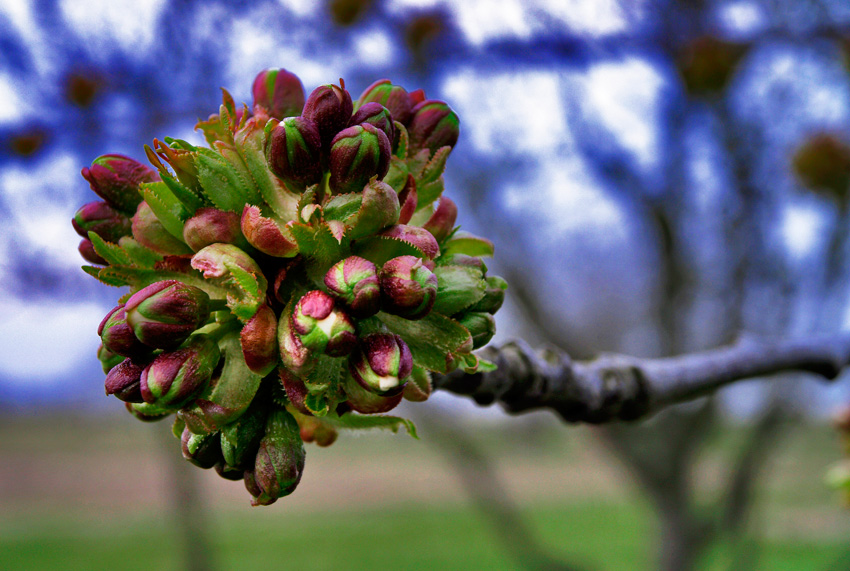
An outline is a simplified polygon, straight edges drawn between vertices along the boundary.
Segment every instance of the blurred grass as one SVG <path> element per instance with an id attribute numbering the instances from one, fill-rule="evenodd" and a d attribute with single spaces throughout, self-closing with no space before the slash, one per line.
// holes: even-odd
<path id="1" fill-rule="evenodd" d="M 304 480 L 296 493 L 268 508 L 250 508 L 242 484 L 223 481 L 210 472 L 193 471 L 209 511 L 210 532 L 221 569 L 279 568 L 284 569 L 516 569 L 520 566 L 504 553 L 477 512 L 468 506 L 460 488 L 426 433 L 419 442 L 407 437 L 375 433 L 360 437 L 344 436 L 328 450 L 309 447 Z M 0 430 L 0 570 L 181 569 L 182 551 L 170 505 L 167 463 L 155 432 L 169 429 L 165 423 L 145 425 L 124 417 L 88 419 L 63 416 L 3 417 Z M 545 415 L 524 418 L 469 422 L 462 425 L 494 459 L 507 488 L 540 541 L 557 556 L 592 569 L 632 571 L 652 570 L 656 542 L 654 514 L 635 486 L 602 451 L 589 428 L 564 427 Z M 821 484 L 824 471 L 840 452 L 829 427 L 815 425 L 796 428 L 779 446 L 758 489 L 760 505 L 753 523 L 759 539 L 747 547 L 760 550 L 759 569 L 773 571 L 846 569 L 850 518 L 835 495 Z M 725 458 L 739 446 L 744 431 L 726 427 L 714 437 L 696 478 L 708 501 L 721 489 Z M 718 549 L 706 559 L 705 569 L 735 569 L 732 552 Z M 167 453 L 179 453 L 176 439 Z"/>

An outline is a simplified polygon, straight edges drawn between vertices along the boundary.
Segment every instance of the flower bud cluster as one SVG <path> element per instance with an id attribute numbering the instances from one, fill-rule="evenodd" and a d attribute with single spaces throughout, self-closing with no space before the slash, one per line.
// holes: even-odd
<path id="1" fill-rule="evenodd" d="M 300 79 L 284 69 L 262 71 L 253 83 L 253 105 L 238 109 L 227 91 L 218 113 L 198 124 L 210 146 L 206 148 L 167 138 L 144 148 L 156 172 L 126 157 L 106 154 L 82 173 L 103 201 L 87 204 L 77 212 L 72 225 L 85 240 L 80 252 L 94 265 L 83 269 L 108 285 L 129 286 L 131 291 L 105 317 L 98 330 L 106 393 L 123 401 L 129 412 L 141 420 L 156 421 L 173 415 L 183 454 L 191 462 L 231 480 L 243 480 L 254 505 L 268 505 L 296 489 L 304 467 L 304 441 L 326 446 L 334 442 L 340 428 L 411 427 L 403 418 L 374 416 L 391 410 L 403 400 L 426 401 L 431 391 L 430 374 L 462 368 L 470 373 L 491 366 L 471 352 L 491 339 L 506 285 L 503 279 L 488 275 L 482 256 L 493 255 L 491 242 L 456 230 L 457 206 L 442 194 L 444 164 L 458 138 L 458 118 L 448 105 L 382 80 L 371 85 L 354 101 L 343 83 L 322 85 L 306 96 Z"/>

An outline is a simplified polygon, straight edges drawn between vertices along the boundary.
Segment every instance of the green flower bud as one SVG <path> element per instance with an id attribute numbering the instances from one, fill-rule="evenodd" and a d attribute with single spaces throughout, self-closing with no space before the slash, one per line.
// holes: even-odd
<path id="1" fill-rule="evenodd" d="M 131 223 L 129 217 L 115 209 L 105 202 L 98 201 L 85 204 L 79 209 L 72 220 L 72 224 L 76 232 L 83 238 L 88 238 L 88 232 L 93 232 L 108 242 L 117 243 L 121 237 L 129 235 L 131 231 Z"/>
<path id="2" fill-rule="evenodd" d="M 216 243 L 226 243 L 235 245 L 244 250 L 248 244 L 241 230 L 240 217 L 236 212 L 224 211 L 210 207 L 202 207 L 197 210 L 194 215 L 184 223 L 183 238 L 187 245 L 195 252 L 199 251 L 209 245 Z"/>
<path id="3" fill-rule="evenodd" d="M 379 181 L 387 174 L 389 168 L 391 153 L 390 141 L 384 132 L 367 123 L 347 128 L 337 134 L 331 142 L 330 157 L 330 188 L 337 194 L 362 191 L 366 184 L 376 175 Z"/>
<path id="4" fill-rule="evenodd" d="M 140 183 L 159 181 L 159 177 L 156 172 L 131 158 L 117 154 L 109 154 L 98 157 L 94 160 L 90 168 L 82 168 L 81 175 L 90 183 L 91 189 L 114 208 L 129 215 L 135 211 L 137 206 L 142 200 L 139 190 Z"/>
<path id="5" fill-rule="evenodd" d="M 390 396 L 401 393 L 413 366 L 412 355 L 407 345 L 400 336 L 393 334 L 377 333 L 368 336 L 361 340 L 359 348 L 352 356 L 349 362 L 349 370 L 353 378 L 364 388 L 379 395 Z"/>
<path id="6" fill-rule="evenodd" d="M 302 116 L 314 122 L 318 129 L 323 149 L 329 149 L 329 145 L 334 136 L 348 124 L 353 111 L 353 104 L 349 93 L 344 87 L 328 84 L 317 88 L 309 95 L 302 112 Z"/>
<path id="7" fill-rule="evenodd" d="M 172 412 L 158 406 L 143 402 L 144 403 L 132 403 L 126 402 L 125 405 L 126 410 L 139 420 L 146 422 L 155 422 L 163 419 L 169 416 Z"/>
<path id="8" fill-rule="evenodd" d="M 261 72 L 255 78 L 252 89 L 254 108 L 261 107 L 269 116 L 280 119 L 299 115 L 305 103 L 305 94 L 302 82 L 296 75 L 284 69 L 268 69 Z"/>
<path id="9" fill-rule="evenodd" d="M 393 119 L 403 124 L 407 124 L 412 115 L 412 107 L 409 93 L 403 87 L 391 84 L 390 80 L 384 79 L 375 82 L 364 90 L 358 100 L 358 110 L 370 102 L 374 102 L 379 104 L 388 109 Z"/>
<path id="10" fill-rule="evenodd" d="M 422 251 L 428 260 L 432 260 L 440 255 L 440 249 L 436 239 L 429 231 L 421 227 L 402 224 L 397 224 L 386 229 L 379 233 L 379 236 L 387 237 L 410 243 L 421 251 Z"/>
<path id="11" fill-rule="evenodd" d="M 174 280 L 164 280 L 150 285 L 132 295 L 125 305 L 127 323 L 132 327 L 137 338 L 145 344 L 158 349 L 173 349 L 180 346 L 195 330 L 206 322 L 210 315 L 208 295 L 202 289 Z"/>
<path id="12" fill-rule="evenodd" d="M 224 461 L 228 466 L 239 468 L 243 471 L 253 467 L 254 460 L 261 440 L 264 434 L 266 421 L 268 414 L 268 404 L 266 400 L 261 398 L 255 398 L 248 409 L 239 418 L 223 427 L 220 432 L 221 436 L 221 450 Z"/>
<path id="13" fill-rule="evenodd" d="M 375 393 L 372 389 L 366 389 L 360 383 L 351 378 L 345 382 L 344 388 L 347 398 L 347 403 L 352 410 L 364 414 L 378 414 L 388 412 L 397 406 L 402 400 L 403 393 L 401 392 L 387 396 L 383 396 Z"/>
<path id="14" fill-rule="evenodd" d="M 232 481 L 238 481 L 244 479 L 244 470 L 230 466 L 222 462 L 218 462 L 214 467 L 217 474 L 224 479 Z"/>
<path id="15" fill-rule="evenodd" d="M 302 476 L 304 466 L 305 454 L 298 424 L 289 412 L 281 408 L 276 408 L 269 415 L 266 423 L 265 434 L 261 440 L 254 464 L 253 477 L 254 483 L 261 493 L 255 495 L 254 505 L 261 503 L 265 506 L 279 498 L 288 495 L 294 491 Z"/>
<path id="16" fill-rule="evenodd" d="M 429 149 L 432 155 L 443 146 L 453 147 L 457 142 L 459 135 L 459 119 L 453 110 L 444 102 L 429 100 L 419 104 L 412 110 L 413 116 L 408 127 L 410 146 L 414 149 Z"/>
<path id="17" fill-rule="evenodd" d="M 323 173 L 321 163 L 322 142 L 317 125 L 312 121 L 304 117 L 288 117 L 282 121 L 271 131 L 268 149 L 268 164 L 273 173 L 288 184 L 296 188 L 303 188 L 321 181 Z"/>
<path id="18" fill-rule="evenodd" d="M 114 395 L 119 399 L 126 402 L 137 403 L 143 402 L 140 387 L 141 375 L 144 369 L 150 362 L 150 358 L 138 362 L 128 358 L 110 370 L 105 379 L 105 389 L 107 395 Z"/>
<path id="19" fill-rule="evenodd" d="M 220 445 L 220 436 L 218 432 L 211 434 L 195 434 L 190 432 L 188 428 L 184 428 L 181 438 L 181 448 L 183 456 L 191 463 L 203 469 L 207 469 L 211 468 L 222 461 L 222 457 Z"/>
<path id="20" fill-rule="evenodd" d="M 395 141 L 395 128 L 392 115 L 388 109 L 380 104 L 375 102 L 369 102 L 360 107 L 354 114 L 349 122 L 349 127 L 367 123 L 384 132 L 391 144 Z"/>
<path id="21" fill-rule="evenodd" d="M 113 353 L 125 357 L 133 357 L 140 358 L 150 353 L 152 348 L 142 343 L 136 336 L 132 328 L 127 322 L 124 304 L 111 310 L 104 318 L 98 328 L 98 334 L 101 338 L 104 347 Z"/>
<path id="22" fill-rule="evenodd" d="M 178 408 L 202 390 L 209 381 L 220 359 L 220 351 L 217 343 L 202 335 L 197 335 L 189 340 L 183 347 L 175 351 L 160 354 L 143 371 L 140 384 L 142 396 L 145 402 L 162 407 Z"/>
<path id="23" fill-rule="evenodd" d="M 508 286 L 507 282 L 503 278 L 496 276 L 491 276 L 486 278 L 487 287 L 484 297 L 474 305 L 469 308 L 469 311 L 478 312 L 486 312 L 494 315 L 502 305 L 505 298 L 505 293 Z"/>
<path id="24" fill-rule="evenodd" d="M 148 248 L 160 254 L 167 255 L 185 255 L 193 253 L 191 248 L 168 232 L 146 202 L 141 202 L 132 220 L 132 234 L 137 241 Z"/>
<path id="25" fill-rule="evenodd" d="M 365 318 L 374 315 L 380 308 L 380 287 L 378 282 L 377 269 L 373 263 L 363 258 L 356 256 L 351 256 L 334 265 L 327 273 L 324 278 L 324 282 L 330 294 L 342 302 L 352 315 L 357 318 Z"/>
<path id="26" fill-rule="evenodd" d="M 123 361 L 125 357 L 114 353 L 108 349 L 101 343 L 98 348 L 97 352 L 97 356 L 102 365 L 102 367 L 104 374 L 108 374 L 110 370 L 111 370 Z"/>
<path id="27" fill-rule="evenodd" d="M 425 266 L 420 258 L 413 256 L 399 256 L 388 261 L 381 270 L 379 276 L 382 298 L 382 309 L 389 313 L 414 320 L 423 318 L 429 313 L 435 302 L 438 285 L 437 276 Z"/>
<path id="28" fill-rule="evenodd" d="M 482 312 L 467 312 L 456 318 L 460 324 L 467 328 L 472 336 L 473 342 L 473 349 L 481 348 L 489 342 L 495 334 L 496 330 L 495 320 L 490 313 Z"/>
<path id="29" fill-rule="evenodd" d="M 292 328 L 299 338 L 304 347 L 311 351 L 322 353 L 337 357 L 349 354 L 356 344 L 355 328 L 349 317 L 342 311 L 334 307 L 334 301 L 331 296 L 320 290 L 312 290 L 304 295 L 295 306 L 292 316 Z"/>

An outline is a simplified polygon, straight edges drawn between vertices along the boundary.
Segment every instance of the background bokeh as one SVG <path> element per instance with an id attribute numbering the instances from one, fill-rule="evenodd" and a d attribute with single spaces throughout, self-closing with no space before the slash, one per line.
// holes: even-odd
<path id="1" fill-rule="evenodd" d="M 654 357 L 713 347 L 744 335 L 787 336 L 840 331 L 848 326 L 850 133 L 850 5 L 842 0 L 337 0 L 328 1 L 0 0 L 0 456 L 0 558 L 16 568 L 246 568 L 253 563 L 308 568 L 564 568 L 569 564 L 602 569 L 842 569 L 850 524 L 839 500 L 821 483 L 827 466 L 841 455 L 825 417 L 850 400 L 850 384 L 842 380 L 828 387 L 800 377 L 748 383 L 641 424 L 590 429 L 565 426 L 543 412 L 515 419 L 444 394 L 405 412 L 421 425 L 422 442 L 385 434 L 343 438 L 329 450 L 308 449 L 307 473 L 296 495 L 267 509 L 250 509 L 242 487 L 183 465 L 165 425 L 140 425 L 103 394 L 96 327 L 120 294 L 84 275 L 70 218 L 80 205 L 95 198 L 78 172 L 100 154 L 118 152 L 144 161 L 143 144 L 166 135 L 202 144 L 193 124 L 217 110 L 222 87 L 249 104 L 252 78 L 264 67 L 284 67 L 300 76 L 307 89 L 342 78 L 354 97 L 379 77 L 449 102 L 461 118 L 461 137 L 446 170 L 447 194 L 460 205 L 460 225 L 495 241 L 497 256 L 489 267 L 511 283 L 510 299 L 498 315 L 498 341 L 514 336 L 560 346 L 579 359 L 606 350 Z"/>

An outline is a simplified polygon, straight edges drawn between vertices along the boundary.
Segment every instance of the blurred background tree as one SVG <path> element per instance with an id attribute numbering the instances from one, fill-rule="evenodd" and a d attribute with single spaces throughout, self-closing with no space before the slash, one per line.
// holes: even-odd
<path id="1" fill-rule="evenodd" d="M 77 170 L 99 154 L 118 151 L 142 160 L 141 145 L 165 134 L 198 141 L 192 125 L 217 109 L 220 85 L 245 101 L 255 72 L 280 65 L 300 75 L 308 89 L 342 76 L 354 96 L 380 76 L 450 103 L 462 119 L 462 135 L 447 173 L 447 193 L 460 204 L 463 228 L 489 236 L 498 250 L 492 269 L 511 283 L 509 305 L 499 316 L 500 337 L 517 336 L 563 348 L 576 360 L 612 350 L 645 357 L 680 354 L 729 343 L 742 335 L 786 337 L 844 330 L 848 322 L 848 181 L 850 177 L 850 6 L 840 0 L 574 0 L 570 2 L 365 0 L 225 2 L 90 2 L 9 0 L 0 7 L 0 202 L 4 319 L 0 324 L 0 407 L 11 412 L 63 407 L 86 411 L 102 409 L 94 329 L 115 295 L 83 274 L 69 217 L 89 192 Z M 827 414 L 850 397 L 846 382 L 824 389 L 804 379 L 792 378 L 765 387 L 754 382 L 638 423 L 608 424 L 592 431 L 646 494 L 660 524 L 655 569 L 758 568 L 753 512 L 771 454 L 803 416 Z M 444 397 L 433 412 L 411 409 L 457 471 L 515 565 L 540 568 L 566 567 L 570 554 L 555 554 L 509 499 L 482 441 L 467 437 L 466 412 Z M 729 417 L 753 420 L 726 446 L 709 495 L 701 488 L 707 455 L 715 454 Z M 524 423 L 509 419 L 529 443 L 548 425 L 536 415 Z M 185 530 L 204 517 L 183 512 Z M 198 506 L 184 494 L 174 505 Z M 818 482 L 823 475 L 813 468 L 805 477 Z"/>

